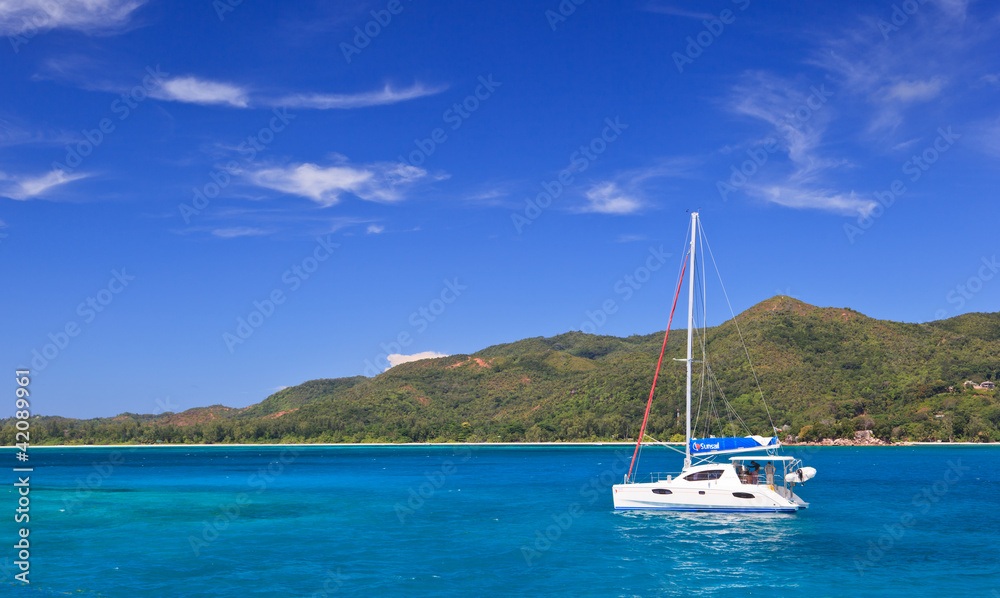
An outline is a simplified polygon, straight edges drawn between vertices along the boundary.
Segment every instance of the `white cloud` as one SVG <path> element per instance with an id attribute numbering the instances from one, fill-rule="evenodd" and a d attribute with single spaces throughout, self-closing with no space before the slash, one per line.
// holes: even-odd
<path id="1" fill-rule="evenodd" d="M 616 240 L 617 243 L 625 243 L 641 241 L 646 241 L 646 236 L 639 234 L 621 234 Z"/>
<path id="2" fill-rule="evenodd" d="M 85 173 L 67 174 L 63 170 L 55 169 L 43 175 L 31 177 L 11 176 L 0 173 L 0 194 L 15 200 L 24 200 L 43 196 L 48 191 L 54 187 L 87 177 Z"/>
<path id="3" fill-rule="evenodd" d="M 385 227 L 381 225 L 371 224 L 367 228 L 366 232 L 369 234 L 380 234 L 385 231 Z"/>
<path id="4" fill-rule="evenodd" d="M 345 192 L 367 201 L 390 203 L 404 199 L 403 191 L 413 184 L 427 177 L 427 172 L 420 168 L 400 163 L 377 163 L 353 166 L 345 162 L 323 167 L 312 163 L 292 164 L 285 166 L 264 168 L 248 173 L 249 181 L 258 186 L 307 198 L 325 207 L 337 204 Z"/>
<path id="5" fill-rule="evenodd" d="M 917 137 L 899 143 L 893 146 L 892 149 L 894 151 L 899 151 L 904 150 L 910 147 L 921 140 Z"/>
<path id="6" fill-rule="evenodd" d="M 0 0 L 0 35 L 10 36 L 54 29 L 71 29 L 87 33 L 106 31 L 121 28 L 127 24 L 133 12 L 145 3 L 145 0 Z"/>
<path id="7" fill-rule="evenodd" d="M 170 78 L 151 93 L 152 97 L 163 100 L 174 101 L 207 105 L 218 104 L 241 108 L 246 108 L 250 104 L 247 90 L 234 84 L 210 81 L 190 76 Z"/>
<path id="8" fill-rule="evenodd" d="M 945 84 L 945 80 L 941 77 L 934 77 L 927 80 L 899 81 L 887 86 L 883 91 L 883 96 L 887 99 L 891 100 L 895 99 L 903 102 L 920 101 L 930 100 L 939 95 Z"/>
<path id="9" fill-rule="evenodd" d="M 821 158 L 817 152 L 827 125 L 831 118 L 832 110 L 825 105 L 826 97 L 812 98 L 831 91 L 818 87 L 819 93 L 810 89 L 809 85 L 799 84 L 762 71 L 753 71 L 744 74 L 741 81 L 734 88 L 731 108 L 737 113 L 765 121 L 773 127 L 772 136 L 782 141 L 788 153 L 789 159 L 797 165 L 799 179 L 815 171 L 838 164 L 838 162 Z M 811 106 L 819 106 L 814 110 Z M 807 116 L 803 118 L 795 114 Z M 817 99 L 823 102 L 818 104 Z"/>
<path id="10" fill-rule="evenodd" d="M 269 102 L 273 105 L 292 108 L 317 109 L 349 109 L 373 106 L 393 104 L 430 95 L 434 95 L 444 91 L 445 87 L 428 87 L 418 83 L 406 89 L 394 89 L 387 84 L 382 90 L 352 94 L 337 94 L 305 93 L 289 95 Z"/>
<path id="11" fill-rule="evenodd" d="M 894 144 L 902 137 L 912 137 L 915 128 L 926 125 L 925 118 L 929 115 L 939 118 L 946 105 L 925 102 L 939 97 L 947 86 L 949 104 L 960 97 L 965 90 L 972 88 L 982 75 L 985 56 L 992 56 L 995 39 L 996 19 L 986 19 L 972 27 L 966 20 L 967 1 L 963 0 L 939 0 L 920 4 L 919 10 L 895 29 L 886 29 L 888 14 L 881 10 L 858 26 L 832 35 L 821 41 L 817 52 L 807 62 L 826 70 L 829 83 L 838 90 L 838 104 L 846 106 L 848 100 L 860 100 L 861 104 L 849 108 L 853 114 L 868 122 L 866 133 L 870 141 Z M 873 28 L 882 31 L 882 35 L 872 35 Z"/>
<path id="12" fill-rule="evenodd" d="M 695 162 L 692 158 L 676 157 L 661 160 L 650 166 L 624 171 L 616 174 L 612 179 L 595 183 L 585 192 L 587 203 L 576 210 L 581 213 L 596 213 L 622 215 L 636 213 L 649 205 L 645 198 L 653 181 L 657 179 L 688 177 L 695 166 Z"/>
<path id="13" fill-rule="evenodd" d="M 149 92 L 150 96 L 159 100 L 237 108 L 259 108 L 338 109 L 345 110 L 394 104 L 442 93 L 448 86 L 430 86 L 417 82 L 405 89 L 386 85 L 380 89 L 355 93 L 325 93 L 299 92 L 280 95 L 267 95 L 254 91 L 252 86 L 240 83 L 214 80 L 193 74 L 175 76 L 160 72 L 160 65 L 156 65 L 155 85 Z M 47 59 L 36 78 L 48 78 L 68 82 L 86 90 L 128 94 L 135 82 L 116 75 L 117 69 L 86 57 L 69 54 Z"/>
<path id="14" fill-rule="evenodd" d="M 213 230 L 211 234 L 218 237 L 227 239 L 232 238 L 236 238 L 246 236 L 256 236 L 268 234 L 266 233 L 268 232 L 258 228 L 248 227 L 233 227 L 229 228 L 222 228 Z"/>
<path id="15" fill-rule="evenodd" d="M 691 11 L 656 2 L 651 2 L 642 9 L 648 12 L 702 20 L 715 19 L 717 18 L 710 13 Z"/>
<path id="16" fill-rule="evenodd" d="M 794 209 L 816 209 L 842 214 L 868 213 L 874 206 L 874 201 L 860 198 L 853 192 L 846 193 L 826 188 L 824 181 L 828 172 L 847 164 L 846 160 L 827 157 L 823 151 L 823 141 L 827 126 L 833 115 L 833 109 L 824 103 L 829 99 L 823 95 L 825 88 L 796 83 L 764 72 L 753 72 L 745 75 L 742 81 L 734 89 L 732 108 L 735 112 L 761 120 L 770 125 L 769 137 L 778 140 L 787 155 L 790 168 L 782 176 L 772 164 L 768 170 L 773 173 L 769 182 L 762 173 L 744 187 L 748 193 L 771 203 Z"/>
<path id="17" fill-rule="evenodd" d="M 853 191 L 847 194 L 824 190 L 809 189 L 806 185 L 791 185 L 759 186 L 752 189 L 756 194 L 773 203 L 791 208 L 802 209 L 819 209 L 846 215 L 856 215 L 861 214 L 867 216 L 876 205 L 875 201 L 858 198 Z"/>
<path id="18" fill-rule="evenodd" d="M 968 0 L 937 0 L 937 4 L 942 11 L 946 13 L 949 18 L 956 21 L 961 22 L 965 21 L 967 13 L 967 9 L 969 2 Z"/>
<path id="19" fill-rule="evenodd" d="M 1000 117 L 992 121 L 980 122 L 972 129 L 977 132 L 973 135 L 973 139 L 982 150 L 989 155 L 1000 158 Z"/>
<path id="20" fill-rule="evenodd" d="M 585 193 L 589 203 L 580 210 L 586 212 L 609 214 L 628 214 L 638 211 L 643 205 L 638 199 L 623 192 L 615 182 L 604 182 L 593 186 Z"/>
<path id="21" fill-rule="evenodd" d="M 411 355 L 393 354 L 388 355 L 387 359 L 390 365 L 386 370 L 401 364 L 420 360 L 444 357 L 450 356 L 449 355 L 432 351 L 427 351 L 423 352 L 417 353 Z"/>

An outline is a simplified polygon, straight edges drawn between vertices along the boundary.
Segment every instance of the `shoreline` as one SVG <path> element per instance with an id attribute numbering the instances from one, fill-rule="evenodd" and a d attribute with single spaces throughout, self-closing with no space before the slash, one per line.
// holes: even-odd
<path id="1" fill-rule="evenodd" d="M 181 444 L 110 444 L 32 445 L 29 449 L 116 448 L 243 448 L 260 447 L 264 448 L 285 447 L 461 447 L 475 446 L 480 447 L 488 446 L 509 447 L 561 447 L 634 446 L 635 442 L 610 441 L 606 442 L 591 442 L 515 442 L 443 443 L 257 443 L 249 444 L 245 443 Z M 918 446 L 1000 446 L 1000 442 L 994 443 L 952 442 L 919 442 L 915 441 L 883 444 L 864 443 L 852 444 L 839 444 L 807 443 L 784 444 L 780 447 L 793 450 L 798 447 L 816 446 L 838 448 L 872 447 L 876 448 Z M 685 443 L 660 443 L 671 446 L 683 447 Z M 0 447 L 0 449 L 19 450 L 14 446 Z"/>

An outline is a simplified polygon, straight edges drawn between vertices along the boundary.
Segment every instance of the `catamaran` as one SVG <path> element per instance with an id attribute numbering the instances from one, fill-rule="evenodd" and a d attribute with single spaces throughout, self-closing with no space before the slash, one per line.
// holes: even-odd
<path id="1" fill-rule="evenodd" d="M 696 288 L 695 263 L 699 232 L 703 238 L 698 212 L 691 213 L 690 244 L 684 259 L 670 316 L 644 417 L 629 470 L 622 483 L 612 486 L 615 510 L 653 510 L 738 513 L 773 512 L 794 513 L 809 506 L 794 491 L 796 484 L 801 484 L 815 476 L 816 469 L 802 466 L 801 460 L 776 454 L 782 444 L 776 436 L 746 435 L 696 438 L 692 437 L 692 377 L 694 334 L 695 292 Z M 650 474 L 649 481 L 636 481 L 634 471 L 646 436 L 645 431 L 674 313 L 684 280 L 684 270 L 688 270 L 688 315 L 686 359 L 676 359 L 686 363 L 686 410 L 684 460 L 682 472 L 676 474 Z M 706 354 L 702 360 L 702 380 L 715 381 Z M 729 421 L 729 431 L 736 421 L 751 432 L 740 417 L 736 416 Z M 705 355 L 705 336 L 701 333 L 699 343 Z M 749 361 L 749 354 L 744 343 L 744 350 Z M 758 378 L 751 364 L 755 382 Z M 777 430 L 771 421 L 771 432 Z M 718 412 L 717 405 L 709 411 Z"/>

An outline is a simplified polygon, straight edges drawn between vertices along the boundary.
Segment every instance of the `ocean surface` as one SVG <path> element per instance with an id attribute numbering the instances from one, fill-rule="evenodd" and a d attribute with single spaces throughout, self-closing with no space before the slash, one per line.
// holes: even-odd
<path id="1" fill-rule="evenodd" d="M 9 468 L 2 500 L 1 596 L 211 597 L 456 596 L 951 596 L 1000 597 L 1000 447 L 792 447 L 784 451 L 819 470 L 799 493 L 812 506 L 796 515 L 744 515 L 614 512 L 610 489 L 627 468 L 632 448 L 618 446 L 520 447 L 455 445 L 382 447 L 31 448 L 30 588 L 14 581 L 16 480 Z M 644 448 L 639 471 L 677 471 L 681 459 L 661 447 Z M 14 468 L 13 450 L 0 451 Z"/>

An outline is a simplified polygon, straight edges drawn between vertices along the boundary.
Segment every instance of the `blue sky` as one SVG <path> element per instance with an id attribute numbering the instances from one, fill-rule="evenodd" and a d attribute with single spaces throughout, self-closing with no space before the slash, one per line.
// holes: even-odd
<path id="1" fill-rule="evenodd" d="M 778 293 L 823 306 L 851 307 L 874 317 L 918 323 L 998 307 L 996 190 L 1000 181 L 1000 8 L 989 2 L 765 2 L 755 0 L 596 2 L 276 2 L 116 0 L 10 0 L 0 3 L 0 266 L 3 324 L 0 364 L 32 367 L 35 412 L 83 417 L 256 403 L 277 389 L 315 378 L 370 374 L 415 353 L 469 353 L 497 343 L 582 329 L 621 336 L 664 329 L 689 209 L 698 209 L 737 312 Z"/>

